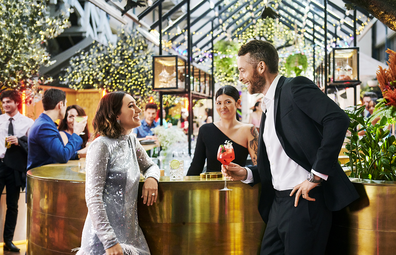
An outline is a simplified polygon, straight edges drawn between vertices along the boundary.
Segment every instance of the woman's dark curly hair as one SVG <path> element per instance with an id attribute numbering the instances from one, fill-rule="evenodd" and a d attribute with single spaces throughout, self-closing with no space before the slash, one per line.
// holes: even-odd
<path id="1" fill-rule="evenodd" d="M 76 110 L 78 115 L 76 116 L 86 116 L 86 114 L 83 108 L 78 105 L 71 105 L 66 108 L 66 113 L 63 119 L 62 119 L 58 128 L 59 131 L 64 131 L 68 130 L 67 120 L 68 116 L 68 112 L 72 109 L 74 109 Z M 85 148 L 87 143 L 89 139 L 89 134 L 88 125 L 86 125 L 84 131 L 84 135 L 79 135 L 82 137 L 83 141 L 81 148 Z"/>
<path id="2" fill-rule="evenodd" d="M 123 130 L 122 126 L 117 122 L 117 118 L 120 114 L 123 103 L 123 99 L 126 93 L 122 91 L 116 91 L 105 95 L 100 101 L 93 122 L 94 133 L 95 137 L 99 135 L 104 136 L 111 138 L 118 138 L 121 134 Z"/>

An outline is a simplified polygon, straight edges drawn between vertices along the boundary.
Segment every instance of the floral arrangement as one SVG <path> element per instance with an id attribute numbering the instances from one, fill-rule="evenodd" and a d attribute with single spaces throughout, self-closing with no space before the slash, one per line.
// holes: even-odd
<path id="1" fill-rule="evenodd" d="M 378 105 L 377 103 L 373 117 L 382 116 L 386 116 L 391 119 L 394 119 L 396 116 L 396 52 L 389 49 L 386 51 L 389 55 L 389 60 L 387 63 L 389 67 L 388 69 L 385 69 L 380 66 L 377 72 L 377 79 L 379 83 L 379 86 L 381 90 L 383 95 L 383 99 L 380 99 Z"/>
<path id="2" fill-rule="evenodd" d="M 161 126 L 157 126 L 156 128 L 152 129 L 154 134 L 157 136 L 160 143 L 161 147 L 165 150 L 169 149 L 174 143 L 178 142 L 187 141 L 187 137 L 181 129 L 177 127 L 171 127 L 166 129 L 165 127 Z"/>

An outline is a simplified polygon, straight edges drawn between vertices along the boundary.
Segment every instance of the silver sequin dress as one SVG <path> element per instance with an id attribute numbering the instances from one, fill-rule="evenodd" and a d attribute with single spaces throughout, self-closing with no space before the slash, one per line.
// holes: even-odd
<path id="1" fill-rule="evenodd" d="M 112 139 L 105 137 L 98 137 L 90 146 L 87 153 L 86 164 L 86 179 L 85 196 L 88 209 L 88 213 L 83 230 L 81 247 L 77 254 L 80 255 L 100 255 L 105 254 L 106 249 L 120 243 L 125 254 L 150 254 L 147 243 L 138 222 L 137 205 L 137 201 L 140 173 L 144 175 L 145 178 L 152 177 L 159 180 L 160 174 L 158 166 L 154 164 L 143 148 L 132 133 L 130 135 L 122 136 L 117 139 Z"/>

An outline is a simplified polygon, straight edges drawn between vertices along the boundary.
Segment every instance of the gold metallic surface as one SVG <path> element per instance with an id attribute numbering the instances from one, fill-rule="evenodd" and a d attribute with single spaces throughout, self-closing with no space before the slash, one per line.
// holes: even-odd
<path id="1" fill-rule="evenodd" d="M 161 177 L 159 185 L 159 194 L 157 203 L 149 207 L 143 204 L 139 193 L 139 221 L 153 255 L 160 254 L 206 254 L 257 254 L 259 249 L 265 225 L 260 216 L 257 209 L 259 186 L 251 187 L 240 182 L 229 182 L 228 185 L 233 191 L 219 191 L 225 185 L 222 178 L 203 180 L 198 177 L 186 177 L 180 181 L 170 181 L 168 177 Z M 71 162 L 66 165 L 60 164 L 41 167 L 28 171 L 28 254 L 46 255 L 69 254 L 72 248 L 79 247 L 82 230 L 87 211 L 84 196 L 84 186 L 85 178 L 84 174 L 78 173 L 78 162 Z M 140 190 L 144 183 L 140 182 Z"/>
<path id="2" fill-rule="evenodd" d="M 353 255 L 371 255 L 375 254 L 388 255 L 395 254 L 396 250 L 396 183 L 391 182 L 379 183 L 364 183 L 354 179 L 354 185 L 358 191 L 360 198 L 344 209 L 334 214 L 333 223 L 333 228 L 330 236 L 328 248 L 329 254 L 335 254 L 340 255 L 344 254 Z"/>
<path id="3" fill-rule="evenodd" d="M 28 249 L 28 254 L 33 255 L 42 255 L 73 254 L 70 249 L 80 247 L 81 235 L 87 212 L 84 194 L 85 190 L 85 175 L 72 170 L 78 167 L 78 161 L 72 161 L 67 164 L 60 164 L 44 166 L 28 171 L 27 202 L 27 229 Z"/>
<path id="4" fill-rule="evenodd" d="M 238 182 L 229 182 L 228 187 L 233 191 L 219 191 L 225 185 L 222 178 L 200 181 L 199 177 L 185 177 L 183 181 L 175 182 L 170 182 L 168 177 L 163 177 L 159 186 L 159 200 L 154 206 L 146 207 L 139 199 L 139 221 L 148 242 L 152 254 L 207 254 L 257 254 L 259 249 L 264 229 L 264 224 L 257 209 L 259 186 L 254 187 Z"/>
<path id="5" fill-rule="evenodd" d="M 203 179 L 207 180 L 205 179 L 211 179 L 222 178 L 222 173 L 220 172 L 204 172 L 206 173 L 201 173 L 200 176 L 201 181 Z"/>

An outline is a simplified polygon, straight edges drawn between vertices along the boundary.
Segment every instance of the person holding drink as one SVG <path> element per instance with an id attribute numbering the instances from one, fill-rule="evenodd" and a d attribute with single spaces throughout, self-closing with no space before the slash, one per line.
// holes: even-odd
<path id="1" fill-rule="evenodd" d="M 79 248 L 78 255 L 98 254 L 110 254 L 114 255 L 129 254 L 150 254 L 149 248 L 138 222 L 137 200 L 141 172 L 145 178 L 142 190 L 143 203 L 150 206 L 157 201 L 158 193 L 158 183 L 160 176 L 159 167 L 155 165 L 131 130 L 141 125 L 139 114 L 141 110 L 137 107 L 135 99 L 125 92 L 117 91 L 105 95 L 101 100 L 93 122 L 96 135 L 101 135 L 94 140 L 88 149 L 86 161 L 86 179 L 85 196 L 88 209 L 88 213 L 83 230 L 81 248 Z"/>
<path id="2" fill-rule="evenodd" d="M 78 123 L 75 123 L 73 127 L 73 133 L 68 140 L 68 143 L 65 145 L 62 140 L 61 136 L 55 124 L 56 119 L 62 119 L 65 117 L 66 107 L 66 96 L 64 91 L 57 89 L 49 89 L 44 92 L 42 102 L 44 111 L 35 121 L 30 130 L 28 141 L 29 150 L 28 153 L 28 162 L 27 167 L 29 169 L 44 165 L 55 163 L 67 163 L 81 146 L 84 140 L 79 135 L 85 128 L 87 122 L 86 120 Z"/>
<path id="3" fill-rule="evenodd" d="M 332 218 L 332 211 L 340 210 L 359 197 L 355 188 L 343 171 L 338 162 L 338 157 L 349 123 L 349 119 L 345 112 L 341 109 L 311 81 L 304 77 L 287 78 L 279 75 L 278 70 L 279 57 L 276 49 L 271 43 L 259 40 L 252 40 L 239 48 L 238 57 L 239 80 L 248 86 L 249 94 L 263 93 L 264 97 L 262 102 L 263 114 L 261 119 L 259 141 L 257 166 L 246 168 L 234 163 L 224 166 L 223 173 L 233 180 L 241 180 L 250 185 L 261 183 L 261 194 L 258 208 L 263 220 L 267 223 L 261 246 L 260 254 L 293 254 L 316 255 L 325 254 L 326 245 L 330 230 Z"/>
<path id="4" fill-rule="evenodd" d="M 0 99 L 5 113 L 0 116 L 0 137 L 1 141 L 0 148 L 0 195 L 6 186 L 6 203 L 7 207 L 3 233 L 4 249 L 13 252 L 18 252 L 19 248 L 15 246 L 12 242 L 17 221 L 18 211 L 18 202 L 21 189 L 23 190 L 25 186 L 26 178 L 27 146 L 27 137 L 29 129 L 33 123 L 33 120 L 20 114 L 19 110 L 22 106 L 22 101 L 18 92 L 14 90 L 8 90 L 1 93 Z"/>
<path id="5" fill-rule="evenodd" d="M 241 103 L 239 92 L 235 87 L 227 85 L 222 87 L 216 92 L 215 99 L 215 107 L 221 119 L 218 122 L 205 124 L 200 127 L 195 151 L 193 160 L 187 174 L 189 176 L 198 175 L 202 172 L 205 162 L 205 158 L 207 161 L 207 172 L 220 172 L 222 164 L 217 159 L 217 154 L 219 146 L 224 144 L 226 140 L 229 140 L 232 144 L 235 154 L 235 158 L 234 162 L 243 166 L 245 165 L 248 154 L 250 154 L 253 164 L 255 165 L 257 161 L 257 155 L 258 133 L 254 125 L 241 123 L 236 119 L 237 109 Z"/>
<path id="6" fill-rule="evenodd" d="M 88 119 L 83 108 L 77 105 L 72 105 L 67 107 L 65 116 L 60 123 L 58 129 L 62 138 L 64 145 L 68 143 L 69 138 L 73 135 L 73 129 L 75 122 L 80 122 Z M 81 146 L 72 157 L 71 159 L 78 159 L 81 155 L 85 156 L 87 149 L 87 143 L 89 139 L 89 132 L 86 124 L 84 131 L 79 134 L 83 140 L 83 142 Z"/>

